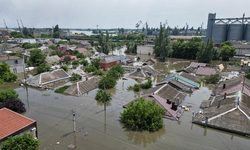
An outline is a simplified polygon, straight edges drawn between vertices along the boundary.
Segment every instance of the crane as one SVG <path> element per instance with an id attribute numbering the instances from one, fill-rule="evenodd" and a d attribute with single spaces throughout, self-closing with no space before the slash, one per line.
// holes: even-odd
<path id="1" fill-rule="evenodd" d="M 23 29 L 24 29 L 23 23 L 21 19 L 20 20 L 21 24 Z"/>
<path id="2" fill-rule="evenodd" d="M 20 27 L 18 19 L 17 18 L 17 22 L 20 32 L 21 34 L 22 32 L 21 27 Z"/>
<path id="3" fill-rule="evenodd" d="M 6 29 L 8 29 L 8 28 L 4 19 L 3 19 Z"/>
<path id="4" fill-rule="evenodd" d="M 139 27 L 142 23 L 143 24 L 141 20 L 136 24 L 137 32 Z"/>

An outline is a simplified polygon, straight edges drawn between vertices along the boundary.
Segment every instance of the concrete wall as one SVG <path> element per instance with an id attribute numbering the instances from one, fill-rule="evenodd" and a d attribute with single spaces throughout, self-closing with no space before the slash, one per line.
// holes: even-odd
<path id="1" fill-rule="evenodd" d="M 137 46 L 137 54 L 149 54 L 147 53 L 153 54 L 153 46 L 155 45 L 145 45 L 141 46 Z"/>

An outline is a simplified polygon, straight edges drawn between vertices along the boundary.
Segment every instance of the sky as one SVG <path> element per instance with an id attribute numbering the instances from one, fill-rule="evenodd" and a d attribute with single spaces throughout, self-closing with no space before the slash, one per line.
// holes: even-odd
<path id="1" fill-rule="evenodd" d="M 58 24 L 60 28 L 98 28 L 106 29 L 109 28 L 135 28 L 135 24 L 141 20 L 144 25 L 147 21 L 149 27 L 160 27 L 160 22 L 164 23 L 167 20 L 169 27 L 183 27 L 187 24 L 191 27 L 197 28 L 203 23 L 203 28 L 207 28 L 207 19 L 209 13 L 216 13 L 216 18 L 242 17 L 243 13 L 245 13 L 246 17 L 250 17 L 250 0 L 0 0 L 0 27 L 4 27 L 3 19 L 4 19 L 8 27 L 17 27 L 17 19 L 22 20 L 24 26 L 30 28 L 48 28 Z"/>

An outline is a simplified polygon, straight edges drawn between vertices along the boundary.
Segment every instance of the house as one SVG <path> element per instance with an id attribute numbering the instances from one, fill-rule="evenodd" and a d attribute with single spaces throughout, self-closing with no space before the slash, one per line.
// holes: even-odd
<path id="1" fill-rule="evenodd" d="M 197 69 L 189 66 L 181 70 L 181 72 L 189 73 L 189 74 L 193 73 L 197 73 L 196 72 Z"/>
<path id="2" fill-rule="evenodd" d="M 0 57 L 0 63 L 6 62 L 6 64 L 7 62 L 9 66 L 10 64 L 10 71 L 16 74 L 24 72 L 24 62 L 23 58 L 16 56 L 2 56 L 4 57 Z"/>
<path id="3" fill-rule="evenodd" d="M 60 30 L 60 38 L 64 37 L 68 37 L 70 35 L 70 31 L 68 30 Z"/>
<path id="4" fill-rule="evenodd" d="M 58 69 L 51 72 L 45 72 L 37 75 L 31 78 L 27 79 L 26 83 L 25 80 L 23 83 L 28 85 L 31 86 L 35 87 L 42 88 L 42 89 L 52 87 L 56 84 L 65 82 L 69 80 L 70 79 L 70 75 L 62 69 Z"/>
<path id="5" fill-rule="evenodd" d="M 123 55 L 119 55 L 117 56 L 107 57 L 103 59 L 100 61 L 101 65 L 101 68 L 107 69 L 105 68 L 110 68 L 115 65 L 120 64 L 122 63 L 126 65 L 127 61 L 131 60 L 127 58 L 127 57 Z"/>
<path id="6" fill-rule="evenodd" d="M 151 58 L 146 61 L 145 62 L 146 65 L 151 65 L 158 62 L 156 61 L 158 60 Z"/>
<path id="7" fill-rule="evenodd" d="M 13 136 L 21 135 L 24 133 L 31 133 L 33 134 L 35 139 L 38 139 L 37 125 L 36 121 L 25 116 L 17 113 L 11 110 L 6 108 L 2 108 L 1 110 L 0 108 L 0 142 L 2 142 L 8 139 L 8 137 Z"/>
<path id="8" fill-rule="evenodd" d="M 85 56 L 89 53 L 88 52 L 85 48 L 77 48 L 76 50 L 80 51 L 78 52 L 84 54 Z"/>
<path id="9" fill-rule="evenodd" d="M 197 88 L 195 89 L 199 88 L 200 85 L 198 83 L 188 79 L 184 77 L 177 74 L 176 74 L 169 76 L 161 80 L 161 82 L 165 81 L 166 82 L 172 85 L 172 86 L 177 88 L 178 89 L 182 89 L 184 90 L 185 88 L 185 91 L 190 91 L 190 88 Z"/>
<path id="10" fill-rule="evenodd" d="M 88 49 L 92 48 L 91 44 L 87 41 L 81 41 L 79 42 L 81 43 L 77 44 L 77 48 L 83 48 Z"/>
<path id="11" fill-rule="evenodd" d="M 204 63 L 190 62 L 192 63 L 188 66 L 195 68 L 202 67 L 206 67 L 207 65 L 208 64 Z"/>
<path id="12" fill-rule="evenodd" d="M 22 39 L 16 38 L 18 39 L 15 39 L 19 45 L 20 44 L 26 43 L 35 44 L 36 43 L 36 39 Z"/>
<path id="13" fill-rule="evenodd" d="M 203 67 L 199 67 L 196 72 L 196 75 L 203 76 L 213 75 L 216 74 L 216 70 L 213 68 Z"/>
<path id="14" fill-rule="evenodd" d="M 69 47 L 68 45 L 63 45 L 65 46 L 59 46 L 58 45 L 57 50 L 61 52 L 62 55 L 72 55 L 73 53 L 74 48 Z"/>
<path id="15" fill-rule="evenodd" d="M 46 62 L 50 64 L 53 64 L 51 63 L 55 62 L 59 63 L 60 59 L 57 55 L 53 56 L 47 56 L 46 58 Z"/>
<path id="16" fill-rule="evenodd" d="M 139 68 L 138 67 L 134 67 L 138 69 L 136 69 L 127 76 L 128 77 L 136 79 L 146 79 L 152 76 L 152 77 L 156 77 L 160 75 L 160 73 L 154 69 L 149 66 L 143 66 Z"/>
<path id="17" fill-rule="evenodd" d="M 240 77 L 229 79 L 231 80 L 227 80 L 221 83 L 217 86 L 216 90 L 214 90 L 212 94 L 213 96 L 218 95 L 223 95 L 225 93 L 229 93 L 236 92 L 240 90 L 242 90 L 243 93 L 250 96 L 250 80 L 246 78 L 243 77 L 245 76 L 238 76 Z"/>
<path id="18" fill-rule="evenodd" d="M 83 35 L 73 34 L 68 36 L 70 37 L 68 38 L 73 39 L 82 39 L 83 37 Z"/>
<path id="19" fill-rule="evenodd" d="M 193 116 L 192 121 L 194 123 L 209 127 L 210 127 L 226 131 L 249 136 L 250 134 L 250 104 L 249 106 L 250 99 L 249 95 L 246 94 L 240 91 L 236 91 L 238 92 L 211 97 L 209 101 L 204 103 L 208 104 L 206 109 L 205 107 L 199 114 L 198 112 Z"/>
<path id="20" fill-rule="evenodd" d="M 198 83 L 201 78 L 199 77 L 201 76 L 196 76 L 195 74 L 191 74 L 184 72 L 180 72 L 180 74 L 179 75 L 190 80 L 195 82 Z"/>
<path id="21" fill-rule="evenodd" d="M 184 111 L 185 110 L 181 107 L 178 106 L 180 105 L 185 98 L 186 96 L 186 94 L 182 92 L 180 92 L 169 85 L 165 84 L 163 85 L 157 86 L 149 89 L 141 96 L 145 98 L 145 101 L 151 101 L 155 100 L 158 105 L 163 108 L 167 110 L 166 114 L 164 117 L 169 119 L 176 120 L 176 121 L 179 120 Z M 122 106 L 125 108 L 126 108 L 128 104 L 126 105 Z"/>
<path id="22" fill-rule="evenodd" d="M 75 83 L 65 90 L 64 93 L 67 94 L 75 96 L 79 96 L 83 95 L 83 94 L 95 89 L 98 88 L 98 84 L 101 78 L 101 76 L 94 76 L 94 77 L 87 79 L 85 80 L 87 81 L 80 81 L 76 83 Z"/>

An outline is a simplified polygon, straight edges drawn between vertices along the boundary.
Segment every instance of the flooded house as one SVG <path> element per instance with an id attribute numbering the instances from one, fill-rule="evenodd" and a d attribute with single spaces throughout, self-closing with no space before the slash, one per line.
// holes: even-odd
<path id="1" fill-rule="evenodd" d="M 40 88 L 45 89 L 45 88 L 54 87 L 56 84 L 66 82 L 70 79 L 70 75 L 62 69 L 58 69 L 50 72 L 45 72 L 37 75 L 31 78 L 27 79 L 26 83 L 25 80 L 23 83 L 28 85 L 31 86 Z"/>
<path id="2" fill-rule="evenodd" d="M 0 144 L 6 140 L 11 136 L 16 136 L 21 135 L 24 133 L 29 133 L 33 134 L 34 138 L 36 139 L 38 138 L 37 125 L 36 121 L 21 114 L 15 112 L 11 110 L 6 108 L 2 108 L 1 110 L 0 108 L 0 118 L 1 122 L 0 123 Z"/>
<path id="3" fill-rule="evenodd" d="M 157 84 L 165 83 L 164 82 L 179 90 L 185 91 L 188 92 L 192 92 L 194 88 L 195 89 L 198 89 L 200 85 L 196 82 L 184 77 L 179 75 L 180 74 L 176 74 L 169 76 L 161 80 L 161 82 Z M 191 77 L 190 75 L 189 77 Z"/>
<path id="4" fill-rule="evenodd" d="M 103 58 L 100 62 L 101 64 L 101 68 L 105 69 L 110 68 L 115 65 L 119 64 L 123 64 L 122 63 L 126 65 L 127 63 L 127 61 L 131 60 L 124 55 L 117 55 L 119 56 L 115 56 L 107 57 Z"/>
<path id="5" fill-rule="evenodd" d="M 85 81 L 80 81 L 76 83 L 75 83 L 65 90 L 64 93 L 67 94 L 74 96 L 80 96 L 88 92 L 97 88 L 98 86 L 98 84 L 101 78 L 101 76 L 95 76 L 93 77 L 88 79 L 87 77 Z"/>
<path id="6" fill-rule="evenodd" d="M 163 117 L 170 119 L 178 121 L 184 111 L 184 109 L 178 105 L 182 103 L 182 101 L 185 99 L 186 95 L 185 93 L 179 91 L 167 84 L 163 84 L 165 85 L 161 85 L 148 89 L 142 96 L 140 96 L 145 98 L 145 101 L 151 101 L 155 100 L 158 105 L 163 108 L 167 111 L 165 116 Z M 126 105 L 125 105 L 122 107 L 126 108 L 128 104 Z"/>
<path id="7" fill-rule="evenodd" d="M 212 68 L 204 67 L 199 67 L 196 72 L 196 75 L 203 76 L 213 75 L 216 74 L 216 69 Z"/>
<path id="8" fill-rule="evenodd" d="M 221 95 L 210 97 L 210 99 L 206 101 L 203 101 L 202 105 L 204 109 L 201 112 L 201 110 L 193 115 L 192 122 L 198 124 L 202 125 L 206 127 L 211 127 L 217 129 L 235 133 L 243 135 L 247 135 L 250 136 L 250 99 L 249 95 L 246 94 L 240 90 L 229 94 L 225 93 L 224 95 Z"/>
<path id="9" fill-rule="evenodd" d="M 16 74 L 24 72 L 24 59 L 22 57 L 16 56 L 8 56 L 2 55 L 4 56 L 0 57 L 0 63 L 6 62 L 6 64 L 7 62 L 9 66 L 10 64 L 10 71 Z"/>
<path id="10" fill-rule="evenodd" d="M 74 47 L 70 47 L 67 45 L 63 45 L 65 46 L 59 46 L 58 45 L 57 50 L 61 52 L 62 55 L 72 55 L 73 54 L 73 50 L 76 49 Z"/>
<path id="11" fill-rule="evenodd" d="M 143 79 L 143 80 L 148 78 L 151 77 L 156 77 L 160 75 L 160 73 L 154 69 L 147 65 L 145 66 L 139 67 L 128 75 L 127 77 L 135 79 Z"/>
<path id="12" fill-rule="evenodd" d="M 196 68 L 209 66 L 209 65 L 205 63 L 191 62 L 191 64 L 189 66 L 193 68 Z"/>

